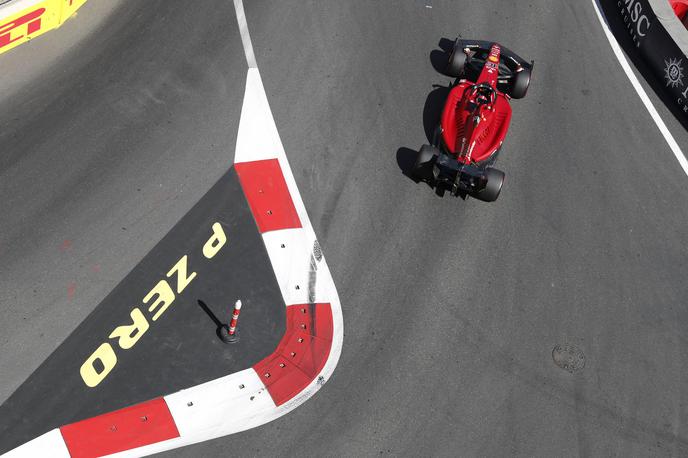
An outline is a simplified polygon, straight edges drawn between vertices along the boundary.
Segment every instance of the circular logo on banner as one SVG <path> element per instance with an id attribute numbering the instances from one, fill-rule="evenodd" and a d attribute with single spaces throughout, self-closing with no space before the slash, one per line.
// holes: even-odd
<path id="1" fill-rule="evenodd" d="M 668 86 L 674 87 L 683 86 L 683 76 L 682 59 L 675 59 L 671 58 L 673 59 L 665 60 L 665 78 Z"/>
<path id="2" fill-rule="evenodd" d="M 489 60 L 493 62 L 497 62 L 498 60 L 499 59 L 495 56 L 491 56 L 493 55 L 489 56 Z"/>

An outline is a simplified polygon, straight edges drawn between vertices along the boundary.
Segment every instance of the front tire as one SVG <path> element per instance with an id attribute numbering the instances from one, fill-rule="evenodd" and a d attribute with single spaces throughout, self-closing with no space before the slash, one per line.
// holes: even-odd
<path id="1" fill-rule="evenodd" d="M 457 78 L 464 76 L 465 71 L 465 66 L 467 58 L 466 54 L 459 47 L 457 42 L 454 46 L 450 55 L 449 56 L 445 72 L 449 76 Z"/>
<path id="2" fill-rule="evenodd" d="M 436 159 L 439 154 L 439 150 L 435 147 L 430 145 L 423 145 L 418 153 L 412 172 L 415 177 L 428 181 L 434 181 L 435 177 L 435 171 L 434 173 Z"/>
<path id="3" fill-rule="evenodd" d="M 504 182 L 505 174 L 500 170 L 493 168 L 487 168 L 485 171 L 487 182 L 484 188 L 480 191 L 474 193 L 471 195 L 475 198 L 485 202 L 492 202 L 496 201 L 500 194 Z"/>

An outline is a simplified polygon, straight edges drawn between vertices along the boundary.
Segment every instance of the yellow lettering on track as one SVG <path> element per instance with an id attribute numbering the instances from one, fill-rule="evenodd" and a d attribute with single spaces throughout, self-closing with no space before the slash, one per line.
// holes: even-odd
<path id="1" fill-rule="evenodd" d="M 147 308 L 150 313 L 159 308 L 159 310 L 153 315 L 152 320 L 155 321 L 162 315 L 173 302 L 175 298 L 175 295 L 169 284 L 166 280 L 162 280 L 143 298 L 143 303 L 147 304 L 153 297 L 157 296 L 154 302 Z"/>
<path id="2" fill-rule="evenodd" d="M 85 384 L 92 388 L 101 383 L 113 369 L 117 363 L 117 356 L 113 347 L 110 343 L 105 342 L 101 344 L 81 366 L 80 373 Z M 149 329 L 150 323 L 140 308 L 136 307 L 130 312 L 132 323 L 118 326 L 109 335 L 109 339 L 116 339 L 120 348 L 124 350 L 131 349 Z M 148 305 L 147 311 L 153 314 L 152 321 L 156 321 L 172 304 L 176 298 L 175 292 L 166 279 L 162 279 L 146 295 L 142 300 L 143 304 Z M 176 293 L 180 295 L 197 276 L 196 272 L 189 272 L 188 255 L 183 255 L 165 275 L 170 279 L 176 275 Z M 212 259 L 227 244 L 227 237 L 220 223 L 216 222 L 212 226 L 212 234 L 203 246 L 202 251 L 205 258 Z M 86 0 L 78 0 L 82 3 Z"/>
<path id="3" fill-rule="evenodd" d="M 110 372 L 115 366 L 117 362 L 117 358 L 112 346 L 108 343 L 103 343 L 98 348 L 82 365 L 80 369 L 81 376 L 86 385 L 92 388 L 98 385 Z M 102 371 L 98 369 L 95 366 L 96 361 L 100 361 L 103 367 Z"/>
<path id="4" fill-rule="evenodd" d="M 145 317 L 138 307 L 132 310 L 130 314 L 134 324 L 118 326 L 109 336 L 110 339 L 118 338 L 118 344 L 123 349 L 129 349 L 135 345 L 140 338 L 149 328 L 149 324 Z"/>
<path id="5" fill-rule="evenodd" d="M 217 222 L 212 225 L 213 233 L 203 247 L 203 252 L 204 256 L 208 259 L 212 259 L 220 250 L 227 242 L 227 238 L 223 229 L 220 223 Z"/>
<path id="6" fill-rule="evenodd" d="M 167 274 L 167 277 L 170 278 L 177 272 L 177 294 L 181 293 L 193 280 L 197 275 L 194 271 L 187 278 L 188 255 L 184 255 Z"/>

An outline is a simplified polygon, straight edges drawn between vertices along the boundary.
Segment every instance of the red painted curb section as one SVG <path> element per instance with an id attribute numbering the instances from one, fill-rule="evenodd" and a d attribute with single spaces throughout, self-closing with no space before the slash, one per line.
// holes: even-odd
<path id="1" fill-rule="evenodd" d="M 240 163 L 235 163 L 235 168 L 245 194 L 261 234 L 270 231 L 283 229 L 302 228 L 301 223 L 295 208 L 280 166 L 277 159 L 264 160 Z"/>
<path id="2" fill-rule="evenodd" d="M 60 428 L 61 433 L 69 451 L 71 458 L 82 458 L 103 456 L 143 446 L 178 437 L 179 433 L 177 427 L 166 403 L 162 397 L 109 413 L 64 426 Z"/>
<path id="3" fill-rule="evenodd" d="M 333 334 L 333 322 L 331 306 L 328 302 L 315 304 L 292 305 L 287 307 L 286 333 L 274 353 L 253 366 L 277 406 L 281 405 L 290 400 L 309 385 L 323 368 L 328 358 L 332 344 Z"/>

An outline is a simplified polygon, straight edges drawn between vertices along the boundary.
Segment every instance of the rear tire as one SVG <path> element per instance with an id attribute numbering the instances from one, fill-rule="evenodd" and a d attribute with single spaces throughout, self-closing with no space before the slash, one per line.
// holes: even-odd
<path id="1" fill-rule="evenodd" d="M 511 89 L 511 97 L 515 99 L 521 99 L 525 97 L 529 87 L 531 77 L 531 73 L 529 69 L 524 68 L 523 70 L 517 73 L 514 79 Z"/>
<path id="2" fill-rule="evenodd" d="M 499 197 L 503 184 L 505 176 L 503 171 L 493 168 L 488 168 L 485 170 L 487 181 L 486 185 L 484 189 L 471 195 L 475 198 L 485 202 L 493 202 Z"/>
<path id="3" fill-rule="evenodd" d="M 453 48 L 451 53 L 449 56 L 446 67 L 445 72 L 448 76 L 458 78 L 463 76 L 465 72 L 465 65 L 467 57 L 463 50 L 458 47 L 458 43 L 456 43 Z"/>
<path id="4" fill-rule="evenodd" d="M 439 150 L 435 147 L 430 145 L 423 145 L 418 154 L 412 170 L 413 175 L 417 178 L 433 182 L 436 177 L 434 171 L 436 158 L 439 154 Z"/>

